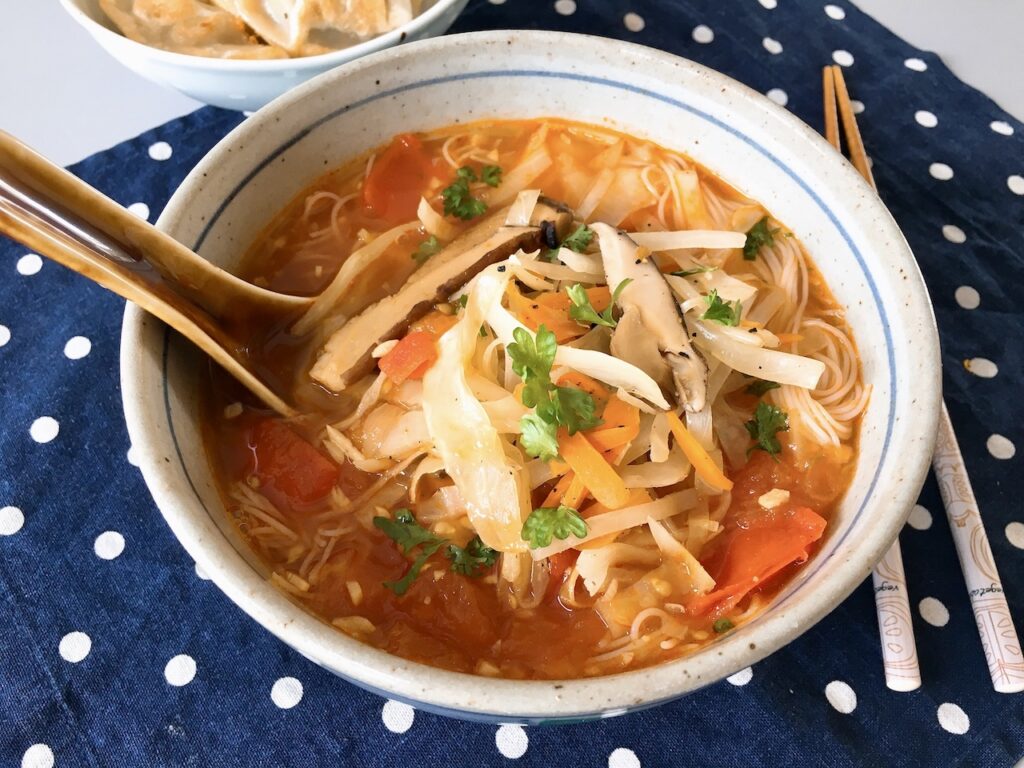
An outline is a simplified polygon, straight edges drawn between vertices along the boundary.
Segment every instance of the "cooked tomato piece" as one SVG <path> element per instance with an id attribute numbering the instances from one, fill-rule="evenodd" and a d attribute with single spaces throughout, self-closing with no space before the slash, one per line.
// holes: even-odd
<path id="1" fill-rule="evenodd" d="M 363 201 L 375 215 L 396 225 L 416 218 L 417 206 L 433 174 L 433 166 L 419 138 L 412 134 L 401 134 L 376 158 L 363 187 Z"/>
<path id="2" fill-rule="evenodd" d="M 309 503 L 325 496 L 331 491 L 339 477 L 339 467 L 286 425 L 274 419 L 266 419 L 255 426 L 252 437 L 256 461 L 255 473 L 262 483 L 293 500 Z"/>
<path id="3" fill-rule="evenodd" d="M 434 334 L 427 331 L 413 331 L 407 335 L 379 361 L 379 369 L 394 382 L 399 385 L 407 379 L 421 379 L 438 357 L 437 338 Z"/>
<path id="4" fill-rule="evenodd" d="M 798 507 L 749 519 L 746 527 L 735 527 L 723 534 L 726 538 L 707 562 L 703 563 L 717 583 L 717 589 L 710 593 L 696 598 L 687 604 L 688 611 L 697 614 L 713 611 L 718 615 L 730 610 L 749 592 L 761 586 L 788 565 L 806 559 L 809 554 L 809 547 L 821 537 L 826 526 L 826 520 L 807 507 Z"/>

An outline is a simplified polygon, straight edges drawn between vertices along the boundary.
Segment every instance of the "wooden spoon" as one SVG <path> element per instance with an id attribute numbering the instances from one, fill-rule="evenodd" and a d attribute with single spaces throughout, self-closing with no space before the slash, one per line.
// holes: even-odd
<path id="1" fill-rule="evenodd" d="M 256 375 L 240 352 L 244 345 L 223 329 L 226 319 L 294 315 L 311 305 L 312 298 L 290 296 L 260 288 L 217 267 L 4 132 L 0 130 L 0 231 L 39 253 L 79 273 L 150 312 L 197 345 L 266 404 L 284 416 L 295 416 L 296 411 Z"/>

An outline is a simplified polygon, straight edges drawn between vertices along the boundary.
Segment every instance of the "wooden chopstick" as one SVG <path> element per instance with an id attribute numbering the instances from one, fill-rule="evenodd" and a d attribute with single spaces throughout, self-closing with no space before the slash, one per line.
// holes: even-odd
<path id="1" fill-rule="evenodd" d="M 1024 655 L 992 555 L 988 539 L 945 403 L 940 412 L 938 437 L 932 462 L 976 621 L 994 689 L 998 692 L 1011 693 L 1024 691 Z M 874 182 L 841 69 L 835 65 L 825 68 L 824 77 L 826 100 L 826 136 L 835 147 L 839 147 L 834 107 L 828 105 L 829 94 L 833 92 L 841 116 L 852 163 L 875 189 Z M 898 624 L 887 617 L 883 622 L 883 610 L 879 599 L 879 573 L 887 575 L 893 551 L 899 559 L 898 540 L 874 572 L 876 597 L 886 670 L 887 683 L 891 688 L 886 625 L 894 627 Z M 906 600 L 905 579 L 900 561 L 899 575 L 904 604 Z M 906 612 L 910 646 L 914 647 L 908 604 Z M 914 668 L 918 667 L 914 650 Z"/>
<path id="2" fill-rule="evenodd" d="M 887 687 L 899 691 L 911 691 L 920 687 L 921 680 L 901 551 L 898 537 L 873 571 L 872 575 L 881 644 L 883 664 Z M 841 70 L 836 66 L 827 66 L 823 70 L 825 137 L 837 151 L 841 151 L 837 100 L 854 166 L 874 189 L 874 183 Z"/>

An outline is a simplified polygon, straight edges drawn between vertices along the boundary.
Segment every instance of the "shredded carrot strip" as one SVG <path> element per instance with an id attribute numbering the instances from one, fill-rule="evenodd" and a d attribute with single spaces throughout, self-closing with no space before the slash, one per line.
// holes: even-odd
<path id="1" fill-rule="evenodd" d="M 575 477 L 571 471 L 563 474 L 562 476 L 551 490 L 543 502 L 542 506 L 547 507 L 553 507 L 558 505 L 564 497 Z"/>
<path id="2" fill-rule="evenodd" d="M 578 510 L 581 504 L 586 498 L 588 491 L 579 476 L 573 473 L 571 482 L 561 501 L 565 506 Z"/>
<path id="3" fill-rule="evenodd" d="M 613 467 L 587 439 L 581 432 L 571 436 L 560 430 L 559 450 L 562 456 L 595 499 L 611 509 L 617 509 L 628 503 L 630 494 L 624 483 Z"/>
<path id="4" fill-rule="evenodd" d="M 570 304 L 570 300 L 567 293 L 562 291 L 555 293 L 551 292 L 542 294 L 536 297 L 535 302 L 547 307 L 564 312 L 568 311 Z M 607 286 L 599 286 L 584 290 L 594 309 L 598 312 L 604 311 L 611 302 L 611 292 Z"/>
<path id="5" fill-rule="evenodd" d="M 537 331 L 542 324 L 554 333 L 557 343 L 561 344 L 579 337 L 586 333 L 587 329 L 575 321 L 570 319 L 565 311 L 552 308 L 522 295 L 511 283 L 506 291 L 509 298 L 509 308 L 513 315 L 533 331 Z"/>
<path id="6" fill-rule="evenodd" d="M 796 333 L 789 333 L 781 332 L 774 335 L 783 343 L 799 342 L 803 339 L 803 335 Z"/>
<path id="7" fill-rule="evenodd" d="M 618 398 L 611 398 L 602 414 L 603 423 L 587 433 L 588 440 L 599 450 L 603 452 L 630 442 L 638 436 L 640 426 L 639 409 L 626 403 Z"/>
<path id="8" fill-rule="evenodd" d="M 724 475 L 707 452 L 692 435 L 679 418 L 674 412 L 668 411 L 666 415 L 672 432 L 678 444 L 693 466 L 697 475 L 707 484 L 723 491 L 729 491 L 733 486 L 733 482 Z"/>

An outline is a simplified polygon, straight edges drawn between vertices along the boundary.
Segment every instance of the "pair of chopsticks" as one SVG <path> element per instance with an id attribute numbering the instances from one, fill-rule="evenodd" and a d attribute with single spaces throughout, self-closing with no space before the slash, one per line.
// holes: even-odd
<path id="1" fill-rule="evenodd" d="M 943 402 L 937 440 L 933 456 L 933 470 L 937 479 L 972 606 L 993 685 L 997 692 L 1010 693 L 1024 691 L 1024 657 L 993 559 L 988 540 L 947 410 Z M 919 688 L 921 681 L 900 547 L 898 538 L 872 572 L 886 682 L 892 690 L 907 691 Z M 841 68 L 833 65 L 823 68 L 825 138 L 840 152 L 840 120 L 843 129 L 851 163 L 877 192 Z"/>

